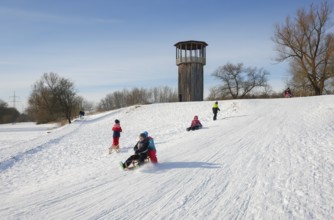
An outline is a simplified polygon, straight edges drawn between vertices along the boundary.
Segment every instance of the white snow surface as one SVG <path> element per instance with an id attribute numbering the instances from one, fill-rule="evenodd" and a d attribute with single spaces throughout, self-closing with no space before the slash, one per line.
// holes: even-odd
<path id="1" fill-rule="evenodd" d="M 220 110 L 217 121 L 212 120 L 212 102 L 197 102 L 156 104 L 141 106 L 134 106 L 91 116 L 56 129 L 45 126 L 0 125 L 0 219 L 334 219 L 334 96 L 265 100 L 239 100 L 219 101 Z M 119 168 L 119 162 L 124 161 L 131 155 L 139 134 L 146 130 L 154 138 L 159 162 L 156 166 L 149 164 L 132 171 L 124 171 Z M 111 128 L 115 119 L 119 119 L 123 130 L 120 140 L 121 152 L 108 155 L 108 148 L 113 140 Z M 188 132 L 184 129 L 189 126 L 194 115 L 198 115 L 205 128 Z"/>

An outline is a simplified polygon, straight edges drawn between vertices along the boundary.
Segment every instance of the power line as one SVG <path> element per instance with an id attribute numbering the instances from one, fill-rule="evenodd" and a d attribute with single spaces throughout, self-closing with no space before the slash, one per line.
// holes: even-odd
<path id="1" fill-rule="evenodd" d="M 17 96 L 16 95 L 14 90 L 14 95 L 9 97 L 10 99 L 13 98 L 13 101 L 10 101 L 13 103 L 13 107 L 16 108 L 16 102 L 21 102 L 16 100 L 18 99 L 16 98 L 20 98 Z"/>

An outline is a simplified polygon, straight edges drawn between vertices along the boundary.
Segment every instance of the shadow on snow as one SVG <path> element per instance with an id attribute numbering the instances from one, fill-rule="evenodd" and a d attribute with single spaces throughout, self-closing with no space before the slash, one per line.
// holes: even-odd
<path id="1" fill-rule="evenodd" d="M 194 169 L 198 168 L 211 169 L 217 169 L 221 168 L 221 164 L 214 163 L 198 162 L 162 162 L 164 163 L 159 163 L 150 168 L 146 170 L 143 170 L 143 172 L 152 173 L 160 172 L 168 170 L 177 169 Z"/>

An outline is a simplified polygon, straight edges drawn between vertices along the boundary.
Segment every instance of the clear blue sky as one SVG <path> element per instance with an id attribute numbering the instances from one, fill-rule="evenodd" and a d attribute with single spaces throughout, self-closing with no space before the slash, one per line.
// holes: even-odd
<path id="1" fill-rule="evenodd" d="M 216 68 L 229 62 L 235 63 L 242 62 L 247 66 L 263 68 L 271 73 L 269 82 L 276 91 L 284 88 L 284 80 L 288 73 L 288 63 L 276 64 L 273 60 L 276 54 L 272 40 L 274 23 L 282 23 L 288 15 L 294 16 L 297 9 L 310 6 L 311 0 L 158 0 L 56 0 L 0 0 L 0 7 L 0 99 L 9 102 L 14 90 L 22 103 L 16 104 L 20 111 L 27 106 L 26 101 L 30 94 L 32 85 L 46 72 L 56 72 L 61 76 L 70 79 L 74 82 L 79 94 L 88 100 L 98 102 L 110 92 L 124 88 L 143 87 L 148 88 L 166 85 L 177 88 L 177 67 L 175 63 L 175 49 L 173 45 L 178 41 L 191 40 L 206 41 L 209 45 L 207 49 L 207 64 L 205 68 L 205 85 L 206 95 L 209 88 L 220 83 L 210 76 Z"/>

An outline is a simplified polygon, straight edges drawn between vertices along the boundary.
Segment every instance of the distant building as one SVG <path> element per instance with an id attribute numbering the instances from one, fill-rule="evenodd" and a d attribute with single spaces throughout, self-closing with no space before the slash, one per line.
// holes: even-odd
<path id="1" fill-rule="evenodd" d="M 176 48 L 176 64 L 178 67 L 178 87 L 179 101 L 203 101 L 204 83 L 203 69 L 206 62 L 206 46 L 208 46 L 207 42 L 190 40 L 191 41 L 185 41 L 179 42 L 174 45 Z"/>

